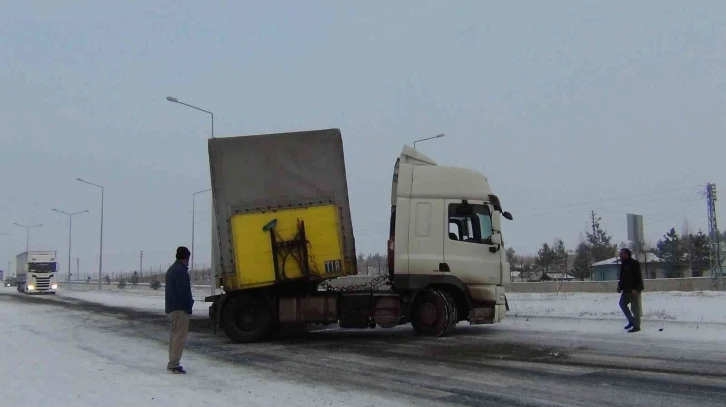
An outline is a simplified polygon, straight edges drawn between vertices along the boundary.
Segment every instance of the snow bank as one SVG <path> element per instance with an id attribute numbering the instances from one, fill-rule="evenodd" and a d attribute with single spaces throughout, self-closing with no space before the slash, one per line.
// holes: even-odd
<path id="1" fill-rule="evenodd" d="M 509 315 L 524 316 L 585 318 L 594 319 L 622 319 L 623 317 L 618 305 L 620 294 L 592 293 L 549 293 L 545 294 L 537 293 L 507 293 L 510 310 Z M 710 323 L 721 323 L 726 324 L 726 292 L 702 291 L 698 292 L 644 292 L 642 297 L 643 313 L 643 320 L 649 320 Z"/>

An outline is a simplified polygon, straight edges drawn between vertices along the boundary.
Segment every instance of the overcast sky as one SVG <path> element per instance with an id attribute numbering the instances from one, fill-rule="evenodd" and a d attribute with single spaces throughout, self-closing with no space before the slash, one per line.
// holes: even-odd
<path id="1" fill-rule="evenodd" d="M 404 143 L 444 132 L 448 137 L 420 144 L 419 148 L 442 164 L 468 167 L 484 172 L 516 221 L 505 223 L 504 240 L 519 252 L 535 252 L 541 243 L 559 237 L 573 247 L 586 226 L 590 209 L 598 211 L 616 243 L 626 240 L 626 212 L 643 213 L 651 243 L 673 226 L 680 230 L 686 216 L 692 228 L 706 228 L 705 182 L 726 186 L 723 168 L 726 95 L 726 1 L 538 1 L 502 2 L 478 1 L 128 1 L 21 1 L 4 2 L 0 19 L 0 191 L 0 240 L 0 269 L 25 248 L 25 231 L 12 223 L 44 224 L 31 232 L 31 250 L 58 250 L 66 269 L 68 219 L 50 210 L 55 207 L 65 211 L 91 210 L 74 218 L 73 258 L 80 257 L 81 273 L 97 272 L 100 205 L 100 190 L 76 181 L 77 176 L 105 186 L 104 270 L 111 272 L 135 268 L 144 249 L 146 266 L 169 265 L 177 245 L 191 246 L 192 193 L 209 187 L 206 141 L 210 134 L 210 116 L 164 100 L 168 94 L 215 113 L 215 134 L 225 136 L 337 127 L 343 132 L 357 251 L 385 251 L 392 166 Z M 197 261 L 210 263 L 210 194 L 197 195 L 196 236 Z"/>

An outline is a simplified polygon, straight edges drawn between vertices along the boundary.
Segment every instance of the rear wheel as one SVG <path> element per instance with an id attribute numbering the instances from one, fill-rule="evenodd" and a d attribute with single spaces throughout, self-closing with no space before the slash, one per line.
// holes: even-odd
<path id="1" fill-rule="evenodd" d="M 254 342 L 262 338 L 272 330 L 274 323 L 269 307 L 266 303 L 263 298 L 257 297 L 238 296 L 228 300 L 224 306 L 222 326 L 225 333 L 228 337 L 234 341 L 242 343 L 247 343 Z"/>
<path id="2" fill-rule="evenodd" d="M 446 334 L 449 330 L 451 325 L 456 323 L 451 321 L 452 313 L 451 307 L 455 308 L 455 304 L 450 304 L 446 296 L 443 292 L 436 290 L 425 290 L 418 295 L 413 306 L 411 314 L 411 322 L 413 327 L 420 335 L 429 336 L 441 336 Z"/>

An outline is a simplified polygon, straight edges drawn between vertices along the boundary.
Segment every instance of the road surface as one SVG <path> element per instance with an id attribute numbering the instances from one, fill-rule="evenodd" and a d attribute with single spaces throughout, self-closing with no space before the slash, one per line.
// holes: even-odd
<path id="1" fill-rule="evenodd" d="M 198 368 L 188 360 L 253 370 L 263 376 L 322 390 L 330 388 L 350 393 L 349 405 L 365 405 L 356 401 L 357 394 L 372 394 L 390 401 L 391 405 L 486 406 L 667 406 L 675 405 L 722 406 L 726 403 L 726 347 L 723 340 L 696 342 L 625 333 L 620 323 L 611 321 L 575 321 L 580 327 L 572 329 L 573 321 L 509 319 L 501 325 L 473 327 L 462 323 L 450 338 L 422 338 L 415 335 L 409 325 L 388 330 L 342 330 L 331 327 L 305 332 L 287 332 L 265 343 L 242 345 L 232 343 L 221 333 L 213 336 L 207 319 L 200 316 L 193 319 L 185 359 L 190 378 Z M 68 341 L 83 346 L 85 335 L 101 331 L 132 342 L 153 342 L 161 354 L 155 356 L 162 362 L 167 338 L 167 320 L 159 313 L 107 306 L 59 296 L 27 296 L 5 291 L 0 293 L 0 306 L 21 306 L 25 309 L 50 309 L 73 318 L 74 327 Z M 239 400 L 245 400 L 245 389 L 227 389 L 239 393 Z M 589 334 L 586 324 L 598 324 L 598 329 Z M 677 324 L 666 325 L 666 330 L 678 329 Z"/>

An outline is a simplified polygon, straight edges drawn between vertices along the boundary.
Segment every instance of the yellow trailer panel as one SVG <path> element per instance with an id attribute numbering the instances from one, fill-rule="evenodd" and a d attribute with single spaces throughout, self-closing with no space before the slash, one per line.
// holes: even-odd
<path id="1" fill-rule="evenodd" d="M 231 217 L 231 223 L 235 268 L 235 275 L 224 275 L 223 284 L 225 291 L 229 291 L 267 286 L 281 281 L 307 278 L 312 279 L 327 279 L 356 273 L 353 265 L 345 264 L 341 238 L 340 215 L 338 208 L 332 204 L 324 205 L 237 214 Z M 307 242 L 307 262 L 310 272 L 307 277 L 303 269 L 304 261 L 300 243 L 301 225 L 304 225 L 304 236 Z M 278 243 L 274 252 L 271 232 Z M 275 270 L 275 260 L 276 256 L 278 265 L 277 276 Z M 270 230 L 265 228 L 274 225 Z"/>

